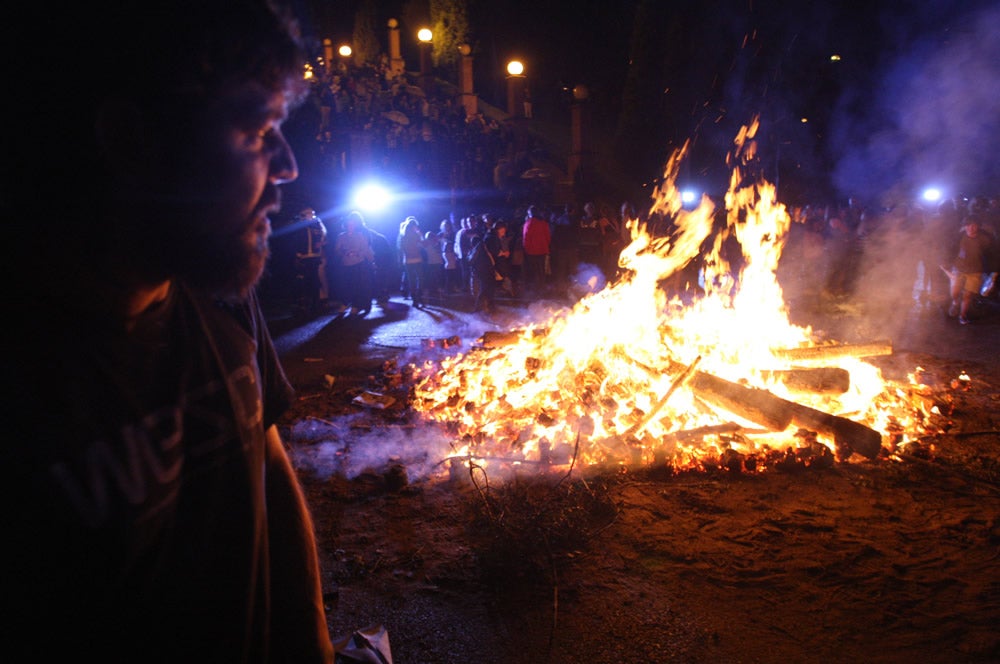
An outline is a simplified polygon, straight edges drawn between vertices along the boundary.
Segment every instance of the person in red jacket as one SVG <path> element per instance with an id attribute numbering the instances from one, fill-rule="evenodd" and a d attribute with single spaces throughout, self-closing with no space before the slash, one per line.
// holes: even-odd
<path id="1" fill-rule="evenodd" d="M 546 285 L 546 261 L 550 253 L 551 237 L 551 231 L 549 223 L 539 206 L 530 205 L 527 210 L 525 221 L 522 229 L 526 294 L 536 296 L 543 293 Z"/>

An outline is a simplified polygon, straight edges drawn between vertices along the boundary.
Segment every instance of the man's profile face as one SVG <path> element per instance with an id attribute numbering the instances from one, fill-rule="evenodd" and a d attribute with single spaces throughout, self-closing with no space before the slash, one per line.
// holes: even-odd
<path id="1" fill-rule="evenodd" d="M 268 216 L 280 209 L 279 185 L 294 180 L 298 173 L 293 153 L 280 128 L 289 111 L 285 95 L 248 82 L 222 91 L 192 124 L 189 147 L 180 147 L 170 162 L 176 173 L 170 174 L 174 182 L 167 186 L 167 195 L 176 198 L 167 208 L 170 214 L 160 220 L 163 246 L 169 257 L 167 268 L 173 275 L 224 298 L 243 297 L 259 279 L 266 265 L 271 228 Z"/>

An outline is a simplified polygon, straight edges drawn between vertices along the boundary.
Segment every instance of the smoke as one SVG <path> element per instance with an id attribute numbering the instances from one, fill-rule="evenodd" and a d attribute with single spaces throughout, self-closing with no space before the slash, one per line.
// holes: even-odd
<path id="1" fill-rule="evenodd" d="M 947 14 L 925 12 L 919 16 L 895 15 L 894 32 L 887 32 L 885 41 L 894 54 L 877 66 L 874 81 L 866 94 L 859 89 L 845 89 L 832 122 L 831 145 L 837 157 L 834 178 L 839 191 L 871 200 L 887 195 L 898 200 L 912 196 L 918 188 L 933 183 L 956 195 L 992 194 L 1000 172 L 997 156 L 1000 140 L 1000 53 L 1000 6 L 994 6 L 961 14 L 953 6 Z"/>
<path id="2" fill-rule="evenodd" d="M 377 423 L 369 424 L 367 415 L 363 413 L 336 418 L 332 421 L 312 419 L 302 420 L 293 425 L 291 435 L 299 444 L 294 447 L 296 467 L 325 480 L 337 475 L 353 479 L 365 473 L 384 475 L 393 467 L 404 467 L 408 482 L 414 482 L 448 470 L 443 464 L 454 451 L 448 434 L 432 423 L 421 423 L 417 425 Z"/>
<path id="3" fill-rule="evenodd" d="M 398 414 L 381 417 L 377 406 L 357 404 L 352 410 L 325 418 L 308 417 L 291 423 L 288 437 L 296 443 L 291 449 L 296 468 L 325 481 L 336 476 L 352 480 L 367 473 L 387 478 L 403 468 L 408 482 L 415 482 L 450 472 L 449 460 L 464 443 L 432 420 L 399 418 Z M 414 323 L 412 344 L 404 348 L 395 361 L 397 367 L 439 366 L 442 362 L 459 354 L 476 352 L 485 331 L 507 332 L 532 326 L 544 326 L 569 310 L 566 304 L 557 300 L 540 299 L 531 302 L 523 309 L 501 309 L 491 315 L 473 313 L 457 316 L 445 308 L 425 307 L 424 314 L 433 317 L 439 325 L 423 328 Z M 370 344 L 396 346 L 400 341 L 398 332 L 375 330 L 369 340 Z M 285 335 L 274 341 L 280 352 L 283 345 L 301 342 L 301 337 Z M 373 388 L 379 394 L 395 399 L 406 398 L 391 389 L 384 391 Z M 445 323 L 450 335 L 444 339 L 426 336 L 440 331 Z M 596 280 L 597 268 L 580 271 L 579 277 L 590 274 Z M 394 408 L 398 403 L 386 407 Z"/>

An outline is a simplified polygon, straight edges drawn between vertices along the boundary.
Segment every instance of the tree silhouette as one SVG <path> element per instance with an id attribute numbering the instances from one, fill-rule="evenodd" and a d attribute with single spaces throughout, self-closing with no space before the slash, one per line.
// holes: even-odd
<path id="1" fill-rule="evenodd" d="M 376 35 L 376 11 L 375 0 L 363 0 L 356 13 L 352 38 L 353 46 L 353 54 L 355 65 L 360 66 L 369 63 L 377 62 L 381 49 L 379 40 Z"/>
<path id="2" fill-rule="evenodd" d="M 461 44 L 467 43 L 469 37 L 468 0 L 430 0 L 430 12 L 432 23 L 433 38 L 434 46 L 432 54 L 432 58 L 434 66 L 453 66 L 458 60 L 459 54 L 458 49 Z"/>

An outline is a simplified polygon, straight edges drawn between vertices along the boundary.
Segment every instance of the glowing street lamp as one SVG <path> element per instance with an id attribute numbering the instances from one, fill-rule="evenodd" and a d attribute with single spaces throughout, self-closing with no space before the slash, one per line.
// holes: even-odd
<path id="1" fill-rule="evenodd" d="M 508 114 L 512 117 L 517 118 L 521 118 L 525 117 L 525 111 L 524 106 L 526 85 L 525 68 L 523 63 L 518 60 L 512 60 L 507 63 L 506 69 L 507 73 L 507 98 Z"/>
<path id="2" fill-rule="evenodd" d="M 431 52 L 433 35 L 431 30 L 427 28 L 421 28 L 417 33 L 417 37 L 419 42 L 420 64 L 420 86 L 426 94 L 430 91 L 431 79 L 431 67 L 430 56 Z"/>
<path id="3" fill-rule="evenodd" d="M 338 52 L 341 57 L 347 58 L 351 56 L 353 52 L 351 46 L 347 44 L 344 44 L 339 47 Z"/>

